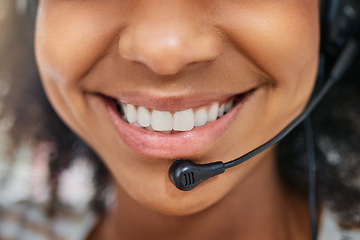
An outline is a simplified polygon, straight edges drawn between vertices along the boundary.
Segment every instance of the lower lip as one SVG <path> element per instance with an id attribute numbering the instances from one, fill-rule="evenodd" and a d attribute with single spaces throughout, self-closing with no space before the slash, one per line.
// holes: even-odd
<path id="1" fill-rule="evenodd" d="M 134 126 L 124 121 L 117 110 L 115 104 L 112 99 L 107 99 L 106 103 L 110 118 L 114 125 L 116 130 L 123 142 L 136 152 L 151 158 L 173 159 L 184 158 L 190 158 L 204 151 L 214 144 L 219 137 L 224 134 L 234 120 L 244 104 L 253 92 L 248 92 L 237 103 L 231 111 L 215 121 L 206 124 L 200 127 L 196 127 L 189 131 L 183 132 L 179 132 L 172 134 L 167 134 L 159 132 L 146 130 L 146 129 Z"/>

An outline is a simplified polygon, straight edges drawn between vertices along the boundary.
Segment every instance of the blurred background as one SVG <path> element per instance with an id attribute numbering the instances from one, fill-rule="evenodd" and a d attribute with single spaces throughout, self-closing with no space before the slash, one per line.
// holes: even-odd
<path id="1" fill-rule="evenodd" d="M 22 200 L 28 200 L 40 203 L 44 203 L 49 199 L 48 176 L 48 166 L 47 159 L 51 150 L 51 142 L 45 142 L 38 145 L 34 148 L 25 143 L 12 154 L 10 154 L 12 149 L 7 134 L 12 125 L 13 121 L 11 117 L 0 118 L 0 206 L 6 207 Z M 33 59 L 33 35 L 36 0 L 0 0 L 0 114 L 4 106 L 3 99 L 10 90 L 9 84 L 13 78 L 34 76 L 35 63 L 33 60 L 27 63 L 28 59 Z M 59 193 L 59 198 L 65 203 L 79 209 L 84 208 L 91 197 L 93 193 L 93 187 L 91 183 L 92 175 L 92 169 L 86 162 L 80 159 L 73 164 L 62 176 L 60 180 Z M 22 104 L 31 104 L 31 98 L 30 101 Z M 14 62 L 19 63 L 15 67 Z"/>

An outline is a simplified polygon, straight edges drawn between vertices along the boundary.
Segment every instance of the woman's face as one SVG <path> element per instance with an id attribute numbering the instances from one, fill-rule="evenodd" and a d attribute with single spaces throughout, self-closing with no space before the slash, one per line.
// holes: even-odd
<path id="1" fill-rule="evenodd" d="M 191 192 L 181 192 L 172 185 L 168 178 L 168 169 L 175 159 L 187 158 L 199 163 L 231 160 L 244 154 L 273 137 L 301 112 L 306 104 L 314 84 L 317 70 L 319 41 L 319 2 L 312 0 L 287 1 L 283 0 L 170 0 L 70 0 L 40 0 L 36 31 L 36 56 L 44 87 L 52 104 L 62 119 L 98 153 L 113 175 L 116 183 L 135 200 L 144 206 L 166 214 L 183 215 L 200 211 L 214 204 L 255 173 L 273 150 L 268 151 L 233 169 L 200 185 Z M 224 104 L 229 112 L 222 116 Z"/>

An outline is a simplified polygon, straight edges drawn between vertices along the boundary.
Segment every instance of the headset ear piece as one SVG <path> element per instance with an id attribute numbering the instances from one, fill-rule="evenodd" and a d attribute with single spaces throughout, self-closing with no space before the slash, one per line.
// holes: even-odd
<path id="1" fill-rule="evenodd" d="M 321 12 L 322 40 L 322 49 L 327 55 L 331 57 L 336 58 L 345 46 L 349 40 L 355 36 L 359 35 L 360 23 L 360 5 L 359 1 L 355 0 L 322 0 Z"/>

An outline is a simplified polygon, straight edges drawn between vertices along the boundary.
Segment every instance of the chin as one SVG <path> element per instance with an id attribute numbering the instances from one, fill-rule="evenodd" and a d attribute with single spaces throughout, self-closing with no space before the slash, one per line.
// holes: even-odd
<path id="1" fill-rule="evenodd" d="M 196 188 L 190 191 L 182 191 L 173 186 L 169 180 L 163 181 L 162 179 L 163 184 L 154 189 L 152 184 L 145 183 L 140 186 L 126 187 L 125 188 L 120 186 L 118 193 L 120 198 L 125 198 L 121 200 L 129 201 L 136 205 L 136 208 L 141 209 L 141 208 L 157 214 L 172 216 L 186 216 L 200 213 L 207 210 L 220 201 L 230 191 L 229 187 L 222 186 L 223 180 L 217 179 L 215 178 L 201 184 Z"/>

